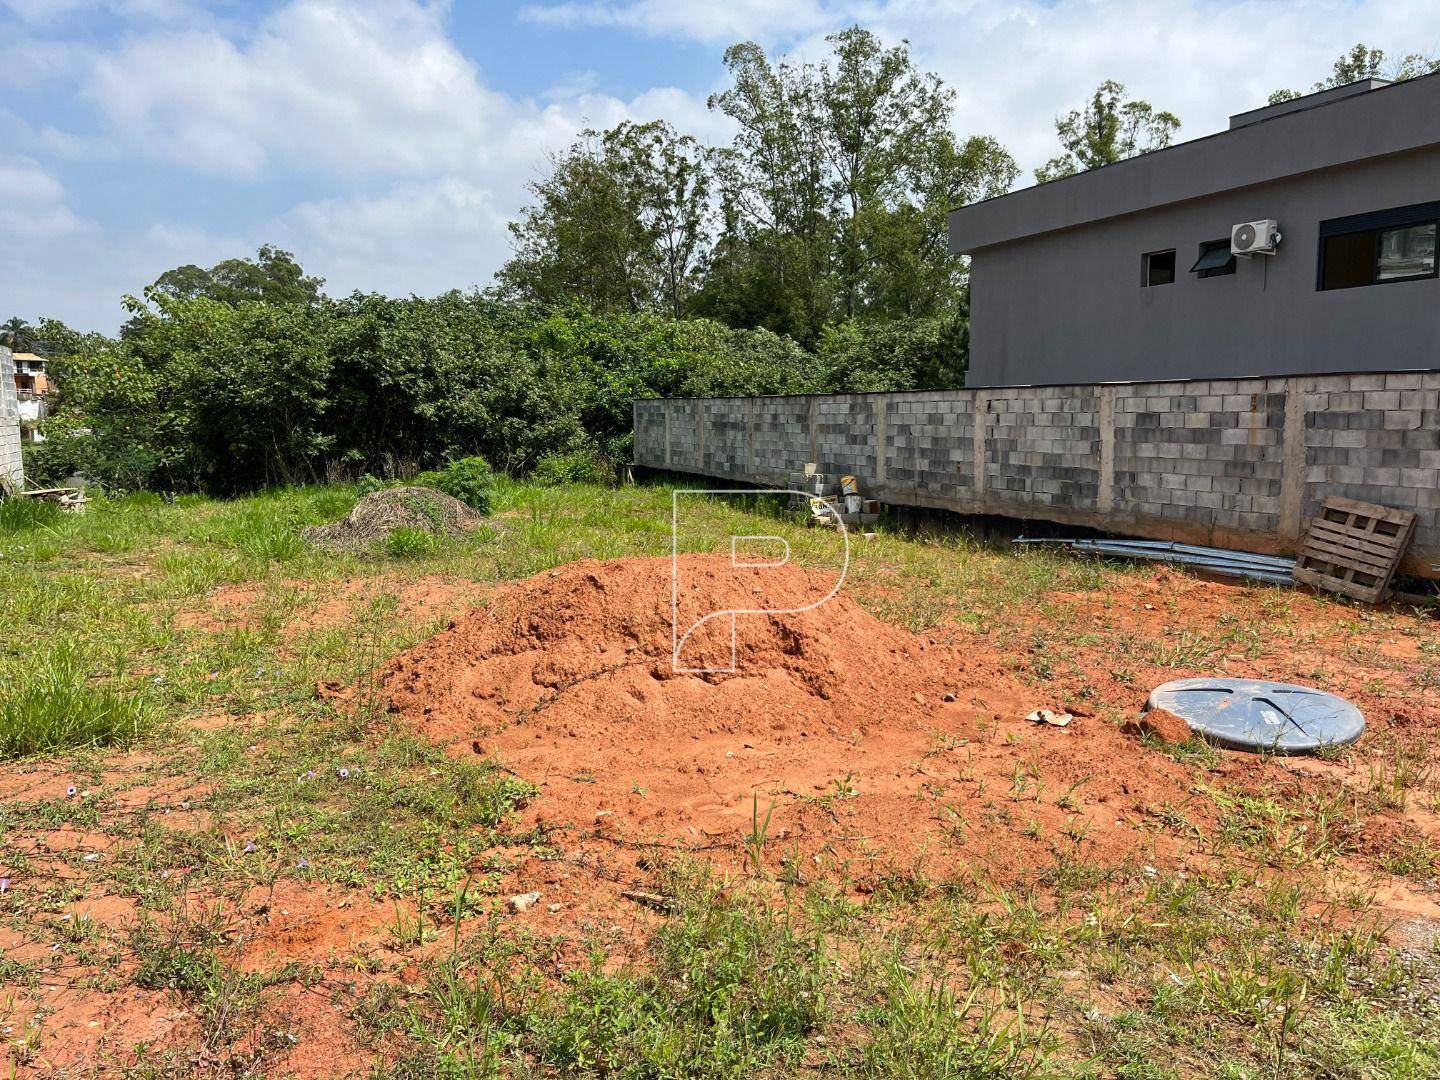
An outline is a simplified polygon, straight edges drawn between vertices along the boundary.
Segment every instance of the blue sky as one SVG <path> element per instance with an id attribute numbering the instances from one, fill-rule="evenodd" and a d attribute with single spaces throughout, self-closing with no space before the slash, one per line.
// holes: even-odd
<path id="1" fill-rule="evenodd" d="M 505 225 L 525 201 L 525 186 L 582 127 L 661 117 L 707 140 L 724 139 L 728 124 L 705 108 L 706 95 L 723 85 L 722 50 L 736 40 L 818 57 L 826 33 L 858 21 L 888 40 L 909 39 L 918 60 L 957 88 L 957 131 L 994 134 L 1030 169 L 1053 152 L 1053 119 L 1104 78 L 1118 78 L 1139 95 L 1182 116 L 1184 138 L 1220 130 L 1229 113 L 1257 106 L 1275 86 L 1307 87 L 1326 73 L 1334 57 L 1360 39 L 1393 53 L 1440 51 L 1440 5 L 1433 0 L 564 0 L 426 2 L 417 0 L 0 0 L 0 317 L 54 315 L 82 328 L 113 331 L 124 318 L 119 300 L 172 266 L 252 253 L 264 241 L 288 247 L 337 294 L 356 288 L 425 295 L 486 284 L 509 250 Z"/>

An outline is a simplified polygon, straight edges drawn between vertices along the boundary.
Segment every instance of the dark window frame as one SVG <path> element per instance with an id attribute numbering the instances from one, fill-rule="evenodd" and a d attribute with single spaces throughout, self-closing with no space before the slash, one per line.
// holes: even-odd
<path id="1" fill-rule="evenodd" d="M 1142 253 L 1142 276 L 1141 287 L 1146 288 L 1161 287 L 1175 284 L 1178 277 L 1178 266 L 1177 249 L 1159 249 Z M 1169 281 L 1151 282 L 1151 259 L 1156 256 L 1168 255 L 1171 257 L 1171 276 Z"/>
<path id="2" fill-rule="evenodd" d="M 1316 284 L 1316 291 L 1336 291 L 1436 279 L 1440 274 L 1440 249 L 1436 254 L 1432 268 L 1429 272 L 1385 279 L 1378 278 L 1381 238 L 1384 232 L 1424 225 L 1434 225 L 1440 241 L 1440 201 L 1436 201 L 1321 221 L 1319 225 Z M 1325 286 L 1326 241 L 1336 237 L 1374 232 L 1374 251 L 1371 280 L 1350 285 Z"/>
<path id="3" fill-rule="evenodd" d="M 1196 262 L 1189 272 L 1196 274 L 1198 278 L 1206 279 L 1214 277 L 1234 275 L 1237 271 L 1238 260 L 1231 250 L 1233 244 L 1229 238 L 1201 242 Z M 1206 255 L 1216 250 L 1224 250 L 1231 253 L 1227 263 L 1220 267 L 1205 269 L 1196 269 L 1199 263 Z"/>

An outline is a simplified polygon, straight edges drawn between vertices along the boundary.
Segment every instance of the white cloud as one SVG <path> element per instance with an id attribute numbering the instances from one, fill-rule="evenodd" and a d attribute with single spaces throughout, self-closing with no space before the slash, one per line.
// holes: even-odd
<path id="1" fill-rule="evenodd" d="M 424 294 L 485 284 L 508 254 L 507 222 L 525 205 L 525 185 L 547 169 L 549 155 L 569 145 L 584 126 L 609 127 L 625 119 L 667 118 L 680 129 L 722 137 L 729 121 L 709 114 L 700 98 L 674 88 L 652 88 L 629 102 L 596 91 L 588 79 L 556 86 L 538 101 L 499 93 L 483 84 L 475 67 L 448 38 L 439 9 L 414 3 L 293 0 L 243 36 L 223 28 L 135 34 L 95 61 L 86 94 L 110 123 L 112 142 L 133 158 L 153 156 L 233 182 L 284 183 L 296 176 L 313 192 L 288 211 L 244 223 L 236 237 L 165 221 L 118 224 L 90 254 L 66 251 L 74 275 L 111 281 L 104 310 L 78 322 L 113 327 L 117 299 L 173 265 L 250 254 L 267 240 L 289 247 L 337 293 L 355 289 Z M 105 142 L 50 130 L 24 131 L 35 152 L 73 159 L 106 152 Z M 107 289 L 73 282 L 76 295 L 107 296 Z M 62 256 L 52 249 L 35 255 L 49 265 Z"/>
<path id="2" fill-rule="evenodd" d="M 499 205 L 492 190 L 450 175 L 433 181 L 403 181 L 379 196 L 334 198 L 301 203 L 281 219 L 275 231 L 281 241 L 305 253 L 305 265 L 327 277 L 327 291 L 336 296 L 357 289 L 400 295 L 433 295 L 455 288 L 466 289 L 486 284 L 493 269 L 504 259 L 508 248 L 506 224 L 514 210 L 510 204 Z"/>
<path id="3" fill-rule="evenodd" d="M 826 3 L 821 0 L 730 0 L 702 2 L 687 0 L 632 0 L 618 3 L 607 0 L 577 0 L 556 4 L 531 4 L 521 9 L 521 17 L 533 23 L 563 28 L 604 27 L 632 30 L 655 36 L 679 36 L 709 43 L 727 43 L 752 38 L 766 42 L 811 33 L 859 15 L 862 5 L 851 3 Z"/>
<path id="4" fill-rule="evenodd" d="M 941 74 L 958 93 L 957 126 L 961 133 L 984 132 L 997 136 L 1030 169 L 1054 153 L 1053 117 L 1077 105 L 1106 77 L 1124 81 L 1133 93 L 1182 116 L 1184 139 L 1224 129 L 1228 114 L 1263 104 L 1270 91 L 1285 86 L 1305 89 L 1327 74 L 1335 57 L 1360 40 L 1396 53 L 1440 50 L 1440 6 L 1433 0 L 1074 0 L 814 0 L 785 4 L 754 0 L 575 0 L 527 6 L 523 14 L 530 21 L 558 27 L 608 26 L 714 45 L 749 38 L 816 58 L 825 52 L 823 36 L 858 21 L 891 42 L 907 38 L 919 63 Z"/>
<path id="5" fill-rule="evenodd" d="M 187 165 L 216 173 L 254 175 L 273 162 L 346 171 L 422 172 L 438 167 L 458 167 L 481 152 L 490 124 L 507 107 L 504 98 L 481 87 L 473 65 L 446 36 L 437 10 L 412 3 L 340 3 L 333 0 L 298 0 L 265 19 L 251 39 L 238 41 L 215 30 L 138 37 L 98 62 L 89 96 L 129 141 Z"/>
<path id="6" fill-rule="evenodd" d="M 64 188 L 59 181 L 34 161 L 24 158 L 0 159 L 0 238 L 19 239 L 48 238 L 78 231 L 83 225 L 66 204 Z"/>

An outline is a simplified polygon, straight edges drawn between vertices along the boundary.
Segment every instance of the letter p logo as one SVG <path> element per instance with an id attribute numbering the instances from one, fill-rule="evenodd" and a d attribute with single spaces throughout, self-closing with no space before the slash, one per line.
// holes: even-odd
<path id="1" fill-rule="evenodd" d="M 831 503 L 814 509 L 817 516 L 828 514 L 833 517 L 843 545 L 838 578 L 829 590 L 808 600 L 796 597 L 793 582 L 784 588 L 767 588 L 769 573 L 790 564 L 792 551 L 789 542 L 779 535 L 751 534 L 730 536 L 728 566 L 714 562 L 700 564 L 681 559 L 681 541 L 687 518 L 696 518 L 694 500 L 719 496 L 788 495 L 816 504 L 805 492 L 780 489 L 677 489 L 672 492 L 672 670 L 684 674 L 735 673 L 738 669 L 738 622 L 739 617 L 796 614 L 819 607 L 833 597 L 844 583 L 850 556 L 849 536 L 843 519 Z"/>

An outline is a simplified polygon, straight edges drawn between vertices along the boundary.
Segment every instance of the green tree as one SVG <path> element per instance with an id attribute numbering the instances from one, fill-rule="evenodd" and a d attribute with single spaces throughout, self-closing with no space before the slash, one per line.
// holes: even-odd
<path id="1" fill-rule="evenodd" d="M 1333 65 L 1331 75 L 1313 86 L 1310 92 L 1315 93 L 1369 79 L 1385 78 L 1394 83 L 1440 70 L 1440 58 L 1414 52 L 1387 62 L 1387 54 L 1382 50 L 1358 42 L 1349 52 L 1338 57 Z M 1278 104 L 1301 97 L 1301 92 L 1290 89 L 1282 89 L 1271 93 L 1268 104 Z"/>
<path id="2" fill-rule="evenodd" d="M 666 311 L 680 318 L 695 284 L 695 273 L 709 239 L 706 225 L 711 182 L 707 154 L 692 137 L 679 135 L 663 121 L 639 125 L 625 123 L 603 134 L 589 130 L 565 153 L 553 159 L 550 175 L 529 186 L 536 200 L 511 226 L 513 255 L 496 277 L 499 294 L 520 301 L 562 302 L 576 300 L 602 312 Z"/>
<path id="3" fill-rule="evenodd" d="M 1182 122 L 1173 113 L 1156 110 L 1149 102 L 1128 99 L 1126 88 L 1116 81 L 1107 80 L 1098 87 L 1087 104 L 1056 119 L 1055 124 L 1063 152 L 1035 171 L 1037 182 L 1043 183 L 1168 147 Z"/>
<path id="4" fill-rule="evenodd" d="M 15 352 L 34 352 L 38 344 L 38 330 L 26 320 L 18 316 L 13 316 L 0 326 L 0 343 Z"/>
<path id="5" fill-rule="evenodd" d="M 977 136 L 959 142 L 953 132 L 953 92 L 935 75 L 916 68 L 905 41 L 887 49 L 873 33 L 854 26 L 827 39 L 831 52 L 817 64 L 770 59 L 753 43 L 734 46 L 725 54 L 733 85 L 709 101 L 737 122 L 740 134 L 721 154 L 721 234 L 714 248 L 696 309 L 736 325 L 763 325 L 813 345 L 827 324 L 836 319 L 925 315 L 955 306 L 965 264 L 950 255 L 946 241 L 946 215 L 954 206 L 1008 190 L 1019 171 L 996 140 Z"/>
<path id="6" fill-rule="evenodd" d="M 733 85 L 708 99 L 709 107 L 729 115 L 739 127 L 734 141 L 716 155 L 725 232 L 718 246 L 720 255 L 707 269 L 706 291 L 714 284 L 715 294 L 702 298 L 700 310 L 740 325 L 762 325 L 803 342 L 813 342 L 834 309 L 835 284 L 831 260 L 835 245 L 834 193 L 828 172 L 812 69 L 784 58 L 773 64 L 758 45 L 749 42 L 730 46 L 723 57 Z"/>
<path id="7" fill-rule="evenodd" d="M 695 286 L 700 262 L 711 241 L 710 230 L 712 172 L 709 153 L 691 136 L 678 134 L 668 124 L 658 121 L 639 125 L 625 123 L 608 133 L 605 140 L 608 150 L 615 155 L 634 190 L 642 224 L 651 246 L 651 256 L 658 273 L 661 307 L 677 319 L 682 317 Z"/>
<path id="8" fill-rule="evenodd" d="M 157 293 L 180 299 L 204 298 L 227 304 L 236 304 L 246 301 L 261 301 L 269 303 L 312 303 L 319 298 L 324 282 L 322 278 L 307 276 L 292 253 L 267 244 L 260 247 L 255 259 L 227 259 L 206 270 L 192 264 L 176 268 L 162 274 L 151 286 Z"/>

